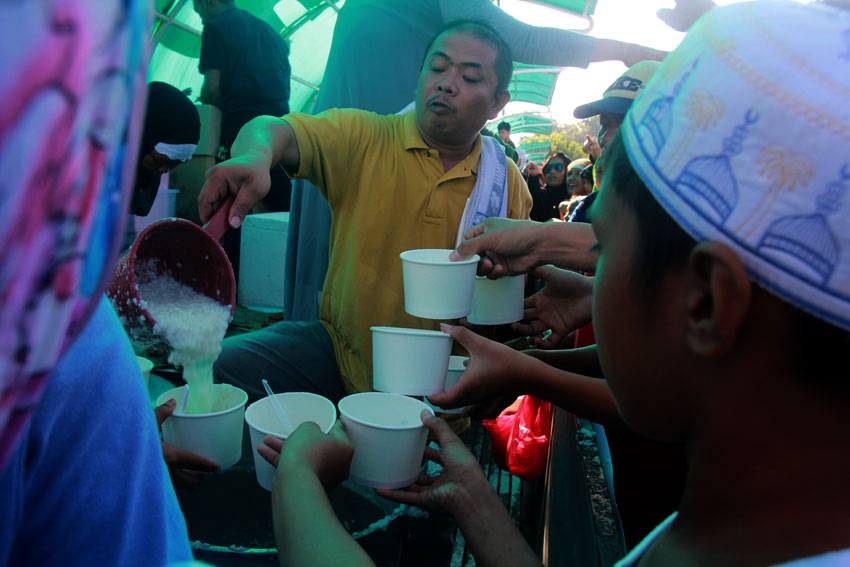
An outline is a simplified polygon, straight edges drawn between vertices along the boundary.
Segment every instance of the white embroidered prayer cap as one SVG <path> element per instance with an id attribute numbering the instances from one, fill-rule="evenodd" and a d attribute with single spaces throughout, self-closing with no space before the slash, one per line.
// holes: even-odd
<path id="1" fill-rule="evenodd" d="M 677 49 L 667 57 L 625 116 L 622 133 L 632 166 L 667 212 L 696 240 L 721 240 L 736 251 L 755 282 L 800 308 L 850 331 L 850 11 L 832 5 L 762 0 L 713 9 L 695 24 Z"/>

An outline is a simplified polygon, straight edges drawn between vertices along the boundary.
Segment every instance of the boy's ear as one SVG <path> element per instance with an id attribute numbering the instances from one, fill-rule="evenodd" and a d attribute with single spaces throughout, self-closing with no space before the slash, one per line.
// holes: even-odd
<path id="1" fill-rule="evenodd" d="M 711 356 L 721 354 L 731 349 L 735 342 L 737 335 L 749 312 L 751 299 L 751 283 L 745 268 L 735 253 L 727 246 L 718 242 L 701 242 L 691 252 L 688 265 L 689 279 L 687 294 L 687 345 L 696 355 Z"/>

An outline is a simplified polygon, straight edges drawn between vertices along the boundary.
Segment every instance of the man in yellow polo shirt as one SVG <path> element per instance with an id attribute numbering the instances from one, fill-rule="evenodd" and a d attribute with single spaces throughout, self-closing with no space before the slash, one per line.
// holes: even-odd
<path id="1" fill-rule="evenodd" d="M 495 117 L 509 100 L 507 88 L 513 66 L 509 48 L 490 27 L 474 22 L 455 22 L 439 33 L 428 47 L 416 89 L 416 110 L 402 116 L 382 116 L 354 109 L 333 109 L 314 116 L 293 113 L 283 118 L 260 117 L 245 125 L 230 151 L 234 158 L 213 168 L 199 198 L 200 217 L 205 221 L 229 193 L 236 195 L 229 224 L 237 228 L 250 208 L 269 190 L 269 167 L 280 162 L 292 176 L 306 178 L 319 188 L 333 212 L 328 270 L 321 301 L 320 322 L 285 322 L 225 340 L 221 354 L 215 366 L 215 379 L 240 386 L 254 399 L 264 395 L 261 380 L 267 378 L 275 391 L 314 391 L 335 402 L 348 393 L 372 390 L 372 350 L 370 326 L 379 325 L 438 330 L 439 322 L 410 316 L 405 311 L 400 253 L 411 248 L 453 248 L 464 208 L 478 177 L 483 142 L 479 133 L 487 120 Z M 527 219 L 532 201 L 518 168 L 501 153 L 498 159 L 506 161 L 507 191 L 506 217 Z"/>

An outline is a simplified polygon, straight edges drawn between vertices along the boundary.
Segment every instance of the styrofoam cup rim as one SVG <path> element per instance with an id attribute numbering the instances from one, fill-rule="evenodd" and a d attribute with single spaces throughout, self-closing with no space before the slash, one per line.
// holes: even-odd
<path id="1" fill-rule="evenodd" d="M 328 403 L 333 409 L 333 419 L 330 425 L 325 429 L 320 427 L 326 435 L 337 421 L 337 409 L 331 400 L 321 395 L 309 392 L 282 392 L 274 395 L 278 396 L 286 396 L 294 394 L 298 395 L 299 397 L 304 396 L 320 398 Z M 267 396 L 254 402 L 247 407 L 246 406 L 245 421 L 249 427 L 266 435 L 272 435 L 279 438 L 284 439 L 288 438 L 288 435 L 281 434 L 280 432 L 272 431 L 254 424 L 250 421 L 248 411 L 253 406 L 267 398 Z"/>
<path id="2" fill-rule="evenodd" d="M 400 394 L 385 392 L 360 392 L 362 393 L 352 394 L 341 399 L 337 405 L 341 416 L 356 423 L 372 428 L 377 429 L 393 431 L 403 431 L 420 429 L 425 427 L 423 423 L 413 424 L 402 426 L 389 426 L 375 423 L 359 417 L 354 416 L 344 409 L 343 403 L 347 399 L 367 395 L 379 395 L 398 398 L 401 397 L 410 399 L 421 404 L 423 410 L 427 410 L 433 416 L 435 415 L 434 411 L 423 401 Z"/>
<path id="3" fill-rule="evenodd" d="M 480 257 L 477 253 L 468 259 L 455 261 L 447 260 L 428 260 L 412 257 L 418 252 L 429 252 L 444 251 L 450 253 L 453 251 L 449 249 L 415 249 L 401 252 L 399 256 L 403 262 L 408 262 L 416 264 L 440 266 L 452 266 L 456 265 L 461 266 L 475 263 L 476 264 L 480 261 Z"/>

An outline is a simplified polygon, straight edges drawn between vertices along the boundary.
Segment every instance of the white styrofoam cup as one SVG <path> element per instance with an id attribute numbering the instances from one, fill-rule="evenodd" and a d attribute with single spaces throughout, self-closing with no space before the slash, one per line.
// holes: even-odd
<path id="1" fill-rule="evenodd" d="M 514 322 L 522 319 L 524 314 L 524 297 L 525 275 L 503 277 L 492 280 L 485 277 L 476 277 L 473 300 L 473 307 L 467 318 L 470 323 L 484 325 L 496 325 Z"/>
<path id="2" fill-rule="evenodd" d="M 213 412 L 201 414 L 174 413 L 162 423 L 162 436 L 164 441 L 183 449 L 207 458 L 218 463 L 223 471 L 240 461 L 242 450 L 242 438 L 245 407 L 248 397 L 245 391 L 228 384 L 213 384 Z M 168 390 L 159 396 L 156 403 L 157 407 L 171 398 L 179 400 L 182 387 Z"/>
<path id="3" fill-rule="evenodd" d="M 249 405 L 245 412 L 245 421 L 249 427 L 253 459 L 258 483 L 267 490 L 271 492 L 276 469 L 256 451 L 268 434 L 284 439 L 288 438 L 283 425 L 278 417 L 270 397 L 265 397 Z M 328 399 L 320 395 L 306 392 L 290 392 L 274 394 L 294 428 L 305 422 L 315 422 L 324 433 L 328 433 L 336 422 L 337 412 L 335 405 Z"/>
<path id="4" fill-rule="evenodd" d="M 408 395 L 428 395 L 443 391 L 445 387 L 447 368 L 452 346 L 452 337 L 446 333 L 438 331 L 391 327 L 371 326 L 373 346 L 373 388 L 380 391 Z"/>
<path id="5" fill-rule="evenodd" d="M 412 484 L 418 477 L 427 438 L 428 431 L 422 423 L 420 413 L 424 410 L 434 413 L 423 401 L 402 395 L 378 392 L 366 392 L 347 396 L 337 403 L 345 430 L 355 449 L 349 479 L 362 485 L 377 488 L 398 488 Z"/>
<path id="6" fill-rule="evenodd" d="M 464 362 L 470 359 L 465 356 L 457 356 L 453 355 L 450 358 L 445 386 L 444 390 L 448 390 L 452 386 L 459 380 L 466 369 Z M 432 404 L 427 400 L 424 401 L 436 412 L 454 414 L 460 414 L 465 408 L 463 407 L 452 409 L 444 409 Z"/>
<path id="7" fill-rule="evenodd" d="M 471 310 L 477 264 L 480 258 L 477 254 L 470 259 L 454 262 L 448 260 L 452 250 L 442 249 L 419 249 L 406 251 L 401 254 L 406 312 L 417 317 L 432 319 L 455 319 L 468 315 Z"/>

